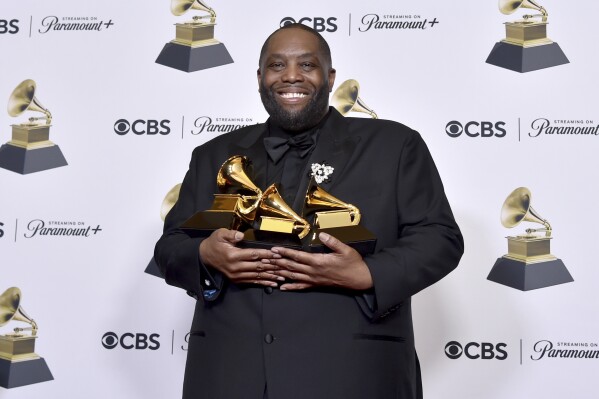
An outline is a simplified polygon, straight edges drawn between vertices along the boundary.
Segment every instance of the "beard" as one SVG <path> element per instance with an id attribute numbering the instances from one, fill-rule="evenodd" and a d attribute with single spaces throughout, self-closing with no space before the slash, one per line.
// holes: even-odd
<path id="1" fill-rule="evenodd" d="M 302 109 L 295 111 L 290 111 L 283 108 L 277 101 L 275 91 L 264 86 L 262 82 L 260 85 L 260 95 L 262 102 L 272 121 L 285 130 L 296 132 L 304 131 L 317 125 L 328 112 L 328 89 L 329 83 L 327 79 L 324 83 L 314 94 L 308 103 Z"/>

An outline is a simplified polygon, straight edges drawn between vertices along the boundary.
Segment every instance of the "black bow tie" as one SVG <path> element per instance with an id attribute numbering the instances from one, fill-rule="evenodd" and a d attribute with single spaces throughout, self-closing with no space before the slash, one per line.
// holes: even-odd
<path id="1" fill-rule="evenodd" d="M 289 139 L 278 137 L 268 137 L 264 138 L 264 145 L 267 152 L 272 161 L 276 164 L 290 148 L 295 148 L 298 152 L 301 159 L 308 155 L 315 145 L 315 141 L 312 132 L 307 132 L 294 136 Z"/>

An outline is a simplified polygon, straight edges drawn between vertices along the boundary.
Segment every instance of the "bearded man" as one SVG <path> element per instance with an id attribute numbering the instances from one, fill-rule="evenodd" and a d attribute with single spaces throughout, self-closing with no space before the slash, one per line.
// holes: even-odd
<path id="1" fill-rule="evenodd" d="M 176 204 L 166 218 L 163 236 L 156 245 L 155 258 L 168 284 L 181 287 L 197 300 L 191 331 L 183 392 L 184 399 L 208 398 L 213 399 L 422 399 L 420 368 L 415 350 L 411 311 L 411 296 L 439 280 L 456 267 L 463 251 L 463 240 L 455 222 L 431 156 L 418 133 L 396 122 L 358 118 L 345 118 L 327 104 L 335 79 L 329 46 L 317 32 L 301 24 L 291 24 L 272 33 L 261 50 L 257 75 L 261 99 L 270 117 L 266 123 L 247 127 L 218 137 L 195 149 Z M 320 239 L 332 252 L 316 254 L 280 247 L 269 249 L 239 248 L 243 233 L 220 228 L 204 239 L 188 236 L 179 226 L 197 211 L 209 209 L 217 189 L 215 177 L 221 164 L 232 155 L 246 155 L 253 163 L 252 181 L 261 188 L 277 182 L 285 200 L 297 211 L 301 210 L 313 162 L 332 167 L 333 172 L 320 186 L 332 195 L 358 207 L 362 214 L 361 224 L 377 236 L 376 253 L 364 257 L 331 235 L 320 233 Z"/>

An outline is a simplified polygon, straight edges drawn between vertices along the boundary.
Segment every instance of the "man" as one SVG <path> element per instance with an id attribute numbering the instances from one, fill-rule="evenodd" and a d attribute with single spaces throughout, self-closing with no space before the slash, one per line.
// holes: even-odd
<path id="1" fill-rule="evenodd" d="M 414 347 L 410 296 L 436 282 L 456 267 L 463 250 L 463 241 L 446 199 L 441 182 L 425 144 L 417 133 L 395 122 L 343 117 L 328 105 L 328 94 L 332 89 L 335 77 L 328 45 L 316 31 L 296 23 L 277 30 L 265 42 L 259 59 L 258 82 L 262 101 L 270 117 L 268 122 L 225 134 L 195 149 L 178 201 L 166 219 L 164 235 L 156 245 L 155 257 L 168 283 L 182 288 L 198 300 L 191 329 L 183 398 L 258 399 L 351 399 L 422 398 L 420 370 Z M 362 213 L 362 224 L 377 236 L 376 253 L 362 258 L 355 250 L 324 233 L 319 237 L 333 252 L 326 254 L 311 254 L 275 246 L 272 250 L 238 248 L 243 233 L 224 229 L 217 230 L 206 239 L 191 238 L 177 227 L 197 211 L 208 209 L 217 190 L 215 177 L 221 164 L 232 155 L 244 155 L 253 161 L 253 182 L 262 189 L 274 182 L 280 183 L 284 199 L 297 210 L 301 209 L 312 163 L 333 167 L 333 172 L 321 185 L 327 192 L 358 207 Z"/>

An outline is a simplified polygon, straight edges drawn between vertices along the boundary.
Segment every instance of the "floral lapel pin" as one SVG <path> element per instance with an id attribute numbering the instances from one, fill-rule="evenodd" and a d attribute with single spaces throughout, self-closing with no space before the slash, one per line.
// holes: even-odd
<path id="1" fill-rule="evenodd" d="M 329 177 L 334 173 L 334 167 L 327 165 L 323 162 L 324 163 L 312 163 L 311 168 L 311 176 L 313 176 L 315 180 L 320 185 L 322 182 L 329 181 Z"/>

